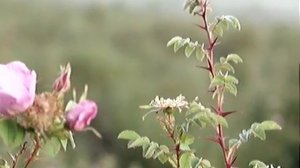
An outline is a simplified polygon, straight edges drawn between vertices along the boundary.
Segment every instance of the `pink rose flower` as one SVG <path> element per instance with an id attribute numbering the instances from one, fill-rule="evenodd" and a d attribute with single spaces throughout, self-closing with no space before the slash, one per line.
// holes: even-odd
<path id="1" fill-rule="evenodd" d="M 35 96 L 36 84 L 36 75 L 35 71 L 29 70 L 24 63 L 19 61 L 15 61 L 7 64 L 6 65 L 0 64 L 0 116 L 11 116 L 16 115 L 25 111 L 29 107 L 33 104 Z"/>
<path id="2" fill-rule="evenodd" d="M 67 122 L 68 125 L 71 130 L 80 131 L 84 130 L 87 126 L 89 126 L 92 120 L 96 117 L 97 113 L 97 107 L 96 103 L 90 100 L 86 100 L 82 101 L 73 107 L 67 114 L 66 118 Z"/>

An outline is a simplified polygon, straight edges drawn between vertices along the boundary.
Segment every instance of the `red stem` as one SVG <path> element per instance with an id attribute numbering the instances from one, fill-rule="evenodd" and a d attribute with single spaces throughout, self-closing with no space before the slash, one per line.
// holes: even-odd
<path id="1" fill-rule="evenodd" d="M 37 134 L 34 139 L 35 145 L 35 147 L 33 151 L 27 161 L 24 167 L 24 168 L 28 168 L 29 165 L 38 154 L 41 147 L 40 140 L 40 138 Z"/>
<path id="2" fill-rule="evenodd" d="M 213 37 L 212 33 L 209 29 L 207 18 L 207 9 L 208 1 L 206 0 L 202 5 L 203 12 L 200 15 L 203 21 L 204 26 L 199 26 L 202 30 L 203 28 L 206 33 L 208 41 L 207 54 L 208 54 L 207 59 L 208 69 L 210 73 L 212 78 L 214 78 L 215 74 L 214 73 L 214 51 L 218 37 Z M 228 151 L 225 142 L 223 127 L 219 124 L 218 124 L 217 128 L 216 126 L 217 141 L 221 148 L 223 154 L 225 165 L 226 168 L 232 168 L 232 163 L 230 159 L 226 159 L 228 158 Z M 223 95 L 224 89 L 221 87 L 217 87 L 215 91 L 218 93 L 218 102 L 217 100 L 218 115 L 221 115 L 223 111 L 223 99 L 224 99 Z"/>

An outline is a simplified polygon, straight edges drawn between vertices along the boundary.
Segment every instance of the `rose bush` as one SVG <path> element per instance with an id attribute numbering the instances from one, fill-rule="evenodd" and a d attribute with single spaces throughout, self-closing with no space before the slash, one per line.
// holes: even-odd
<path id="1" fill-rule="evenodd" d="M 36 89 L 36 75 L 35 71 L 28 69 L 25 64 L 19 61 L 15 61 L 7 64 L 0 64 L 0 138 L 5 144 L 13 148 L 19 146 L 20 150 L 15 154 L 10 154 L 12 161 L 10 166 L 6 160 L 0 157 L 0 168 L 16 168 L 21 154 L 27 157 L 23 164 L 24 168 L 28 168 L 31 163 L 36 160 L 41 150 L 45 151 L 51 156 L 55 156 L 62 148 L 65 152 L 69 143 L 74 149 L 76 146 L 73 136 L 73 131 L 92 131 L 97 137 L 101 137 L 100 133 L 95 129 L 90 127 L 91 121 L 97 116 L 97 104 L 93 101 L 87 99 L 88 86 L 86 85 L 78 102 L 76 98 L 76 90 L 73 90 L 73 100 L 68 100 L 65 104 L 65 95 L 71 88 L 71 65 L 61 66 L 61 72 L 53 84 L 52 90 L 39 93 L 35 93 Z"/>
<path id="2" fill-rule="evenodd" d="M 25 64 L 19 61 L 15 61 L 7 64 L 0 64 L 0 78 L 1 76 L 0 85 L 0 116 L 13 116 L 23 112 L 29 107 L 33 104 L 35 96 L 36 84 L 36 75 L 35 71 L 28 69 Z"/>

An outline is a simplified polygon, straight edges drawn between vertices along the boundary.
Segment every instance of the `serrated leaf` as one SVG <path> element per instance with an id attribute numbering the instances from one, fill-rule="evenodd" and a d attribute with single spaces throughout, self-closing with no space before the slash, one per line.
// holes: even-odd
<path id="1" fill-rule="evenodd" d="M 214 113 L 212 114 L 216 115 L 217 120 L 218 124 L 222 125 L 220 126 L 228 127 L 228 124 L 225 118 L 221 116 Z"/>
<path id="2" fill-rule="evenodd" d="M 227 54 L 226 60 L 228 61 L 232 61 L 236 64 L 244 62 L 243 61 L 239 55 L 235 54 L 229 54 L 228 56 Z"/>
<path id="3" fill-rule="evenodd" d="M 143 146 L 143 145 L 151 143 L 150 142 L 150 141 L 148 137 L 141 137 L 134 140 L 131 140 L 128 144 L 128 148 L 133 148 Z"/>
<path id="4" fill-rule="evenodd" d="M 25 129 L 22 127 L 16 122 L 12 120 L 6 119 L 0 119 L 0 136 L 5 144 L 9 146 L 14 147 L 21 145 L 23 143 L 25 136 Z"/>
<path id="5" fill-rule="evenodd" d="M 210 162 L 208 160 L 204 159 L 202 159 L 201 164 L 203 168 L 211 168 L 212 167 Z"/>
<path id="6" fill-rule="evenodd" d="M 46 141 L 43 147 L 43 148 L 47 153 L 49 156 L 53 157 L 57 155 L 60 150 L 61 146 L 60 140 L 58 138 L 54 137 L 47 139 L 46 140 Z"/>
<path id="7" fill-rule="evenodd" d="M 222 63 L 216 63 L 215 66 L 214 65 L 216 71 L 224 71 L 233 72 L 234 74 L 235 71 L 233 67 L 233 66 L 226 62 Z"/>
<path id="8" fill-rule="evenodd" d="M 194 51 L 195 49 L 196 48 L 189 46 L 191 45 L 187 45 L 185 49 L 185 54 L 188 59 Z"/>
<path id="9" fill-rule="evenodd" d="M 231 83 L 226 83 L 225 86 L 225 88 L 227 91 L 235 96 L 237 95 L 237 88 L 235 84 Z"/>
<path id="10" fill-rule="evenodd" d="M 204 48 L 203 43 L 201 47 L 197 47 L 196 50 L 196 59 L 199 61 L 203 61 L 204 57 L 205 59 L 205 54 L 206 56 L 203 46 Z"/>
<path id="11" fill-rule="evenodd" d="M 252 166 L 252 168 L 268 168 L 268 166 L 264 163 L 258 160 L 254 160 L 250 162 L 249 165 L 250 166 Z"/>
<path id="12" fill-rule="evenodd" d="M 151 142 L 149 147 L 146 152 L 144 156 L 147 160 L 148 159 L 152 157 L 156 150 L 159 146 L 157 143 L 153 142 Z"/>
<path id="13" fill-rule="evenodd" d="M 167 47 L 168 47 L 176 43 L 181 40 L 182 40 L 182 37 L 178 36 L 173 37 L 170 41 L 169 39 L 169 42 L 167 43 Z"/>
<path id="14" fill-rule="evenodd" d="M 195 137 L 191 135 L 186 133 L 182 133 L 182 135 L 180 137 L 180 142 L 183 144 L 191 145 L 193 143 L 195 138 L 193 138 Z"/>
<path id="15" fill-rule="evenodd" d="M 158 160 L 163 164 L 167 162 L 169 158 L 166 154 L 161 154 L 158 156 Z"/>
<path id="16" fill-rule="evenodd" d="M 159 149 L 160 147 L 160 151 L 161 150 L 165 153 L 169 153 L 169 148 L 165 145 L 160 145 Z"/>
<path id="17" fill-rule="evenodd" d="M 214 26 L 213 31 L 212 31 L 215 36 L 219 36 L 222 37 L 223 35 L 223 27 L 220 25 L 223 23 L 220 22 L 218 23 Z"/>
<path id="18" fill-rule="evenodd" d="M 263 121 L 260 125 L 259 127 L 264 130 L 281 130 L 282 129 L 281 126 L 276 123 L 276 122 L 268 120 L 269 121 Z"/>
<path id="19" fill-rule="evenodd" d="M 180 168 L 191 168 L 192 154 L 188 152 L 184 153 L 183 153 L 180 158 L 179 160 L 180 166 Z"/>
<path id="20" fill-rule="evenodd" d="M 257 137 L 262 140 L 265 140 L 266 138 L 265 130 L 261 129 L 263 128 L 258 127 L 254 129 L 252 129 L 253 136 L 254 135 L 256 137 Z"/>
<path id="21" fill-rule="evenodd" d="M 238 84 L 238 79 L 231 75 L 226 76 L 224 77 L 225 83 L 226 84 L 227 83 Z"/>
<path id="22" fill-rule="evenodd" d="M 238 30 L 241 30 L 241 26 L 239 20 L 235 17 L 230 15 L 226 15 L 225 18 L 230 22 L 232 26 Z"/>
<path id="23" fill-rule="evenodd" d="M 119 134 L 117 138 L 120 139 L 131 140 L 135 140 L 141 137 L 140 136 L 140 135 L 134 131 L 130 130 L 125 130 L 123 131 Z"/>
<path id="24" fill-rule="evenodd" d="M 216 86 L 221 86 L 225 84 L 224 77 L 222 76 L 215 76 L 211 81 L 210 86 L 208 87 L 212 88 Z"/>
<path id="25" fill-rule="evenodd" d="M 183 43 L 184 45 L 183 40 L 181 40 L 176 42 L 175 43 L 173 48 L 175 53 L 182 47 L 183 47 Z"/>

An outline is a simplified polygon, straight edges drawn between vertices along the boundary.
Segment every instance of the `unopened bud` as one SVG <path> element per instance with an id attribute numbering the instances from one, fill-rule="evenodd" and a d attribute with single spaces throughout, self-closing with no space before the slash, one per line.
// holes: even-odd
<path id="1" fill-rule="evenodd" d="M 68 63 L 65 67 L 61 67 L 61 72 L 60 76 L 56 79 L 53 85 L 53 90 L 57 92 L 63 93 L 67 92 L 70 88 L 71 84 L 70 82 L 71 68 L 70 64 Z"/>

